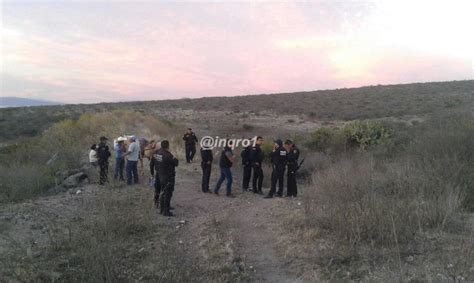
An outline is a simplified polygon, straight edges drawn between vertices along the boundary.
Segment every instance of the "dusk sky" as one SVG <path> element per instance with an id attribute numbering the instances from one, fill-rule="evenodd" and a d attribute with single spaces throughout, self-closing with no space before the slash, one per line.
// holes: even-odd
<path id="1" fill-rule="evenodd" d="M 108 101 L 144 100 L 190 97 L 223 96 L 315 90 L 381 84 L 473 79 L 474 39 L 474 1 L 322 1 L 300 2 L 241 2 L 103 1 L 17 1 L 2 1 L 1 52 L 2 96 L 12 96 L 43 99 L 71 103 L 86 103 Z"/>

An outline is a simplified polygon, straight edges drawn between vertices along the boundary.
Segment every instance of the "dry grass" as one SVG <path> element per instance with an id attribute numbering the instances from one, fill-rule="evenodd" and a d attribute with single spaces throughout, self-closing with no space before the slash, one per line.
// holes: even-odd
<path id="1" fill-rule="evenodd" d="M 180 261 L 181 254 L 176 248 L 173 238 L 175 232 L 171 226 L 160 221 L 152 207 L 152 202 L 149 195 L 130 192 L 126 193 L 118 192 L 121 188 L 114 187 L 104 188 L 93 198 L 87 198 L 77 210 L 78 214 L 71 218 L 69 223 L 57 223 L 54 217 L 45 214 L 46 219 L 49 223 L 47 230 L 49 239 L 46 245 L 40 246 L 33 246 L 10 239 L 11 243 L 17 247 L 5 254 L 1 262 L 2 270 L 1 275 L 4 279 L 26 281 L 101 282 L 133 281 L 140 280 L 159 282 L 173 282 L 187 280 L 190 270 L 185 270 Z"/>

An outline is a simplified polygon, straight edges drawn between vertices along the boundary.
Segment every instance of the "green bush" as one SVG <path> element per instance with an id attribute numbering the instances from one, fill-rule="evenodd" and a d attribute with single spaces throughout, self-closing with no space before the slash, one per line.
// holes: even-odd
<path id="1" fill-rule="evenodd" d="M 381 123 L 370 121 L 356 121 L 346 126 L 344 130 L 348 133 L 348 138 L 347 143 L 350 145 L 354 145 L 362 149 L 366 149 L 370 147 L 388 142 L 390 139 L 391 134 L 389 130 L 384 127 Z"/>
<path id="2" fill-rule="evenodd" d="M 271 153 L 273 150 L 273 143 L 271 142 L 264 142 L 261 146 L 261 148 L 265 158 L 270 158 Z"/>
<path id="3" fill-rule="evenodd" d="M 384 126 L 381 123 L 369 121 L 356 121 L 349 124 L 342 128 L 328 128 L 324 127 L 319 129 L 311 135 L 309 139 L 306 143 L 306 146 L 310 149 L 326 153 L 332 153 L 345 152 L 347 149 L 354 148 L 365 150 L 373 146 L 386 143 L 390 141 L 391 135 L 390 131 Z"/>

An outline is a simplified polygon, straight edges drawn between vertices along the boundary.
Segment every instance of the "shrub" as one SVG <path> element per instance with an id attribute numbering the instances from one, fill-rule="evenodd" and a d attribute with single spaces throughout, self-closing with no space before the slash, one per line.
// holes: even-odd
<path id="1" fill-rule="evenodd" d="M 390 131 L 380 123 L 368 121 L 356 121 L 340 129 L 338 128 L 328 128 L 324 127 L 319 129 L 311 135 L 309 139 L 306 143 L 307 147 L 314 150 L 327 153 L 332 153 L 345 152 L 347 149 L 354 148 L 365 150 L 373 146 L 389 142 L 391 137 Z"/>
<path id="2" fill-rule="evenodd" d="M 247 124 L 243 124 L 242 127 L 243 129 L 249 131 L 254 129 L 255 127 L 253 125 Z"/>
<path id="3" fill-rule="evenodd" d="M 370 121 L 356 121 L 344 127 L 346 132 L 347 130 L 348 138 L 347 143 L 350 145 L 354 145 L 362 149 L 366 149 L 369 147 L 385 143 L 390 139 L 391 134 L 389 130 L 384 127 L 381 123 Z"/>

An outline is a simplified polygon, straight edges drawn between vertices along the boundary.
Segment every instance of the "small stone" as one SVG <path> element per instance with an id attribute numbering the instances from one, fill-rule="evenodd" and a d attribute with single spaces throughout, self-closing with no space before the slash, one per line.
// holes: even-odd
<path id="1" fill-rule="evenodd" d="M 180 239 L 179 244 L 183 244 L 183 240 L 182 242 Z"/>
<path id="2" fill-rule="evenodd" d="M 181 224 L 185 224 L 187 222 L 184 220 L 180 220 L 179 223 Z"/>
<path id="3" fill-rule="evenodd" d="M 300 205 L 303 203 L 299 202 L 297 204 L 298 206 L 302 206 Z"/>
<path id="4" fill-rule="evenodd" d="M 413 262 L 414 261 L 414 257 L 410 255 L 410 256 L 407 257 L 406 261 L 409 262 Z"/>
<path id="5" fill-rule="evenodd" d="M 77 195 L 82 193 L 82 191 L 81 190 L 77 190 L 75 194 Z"/>

